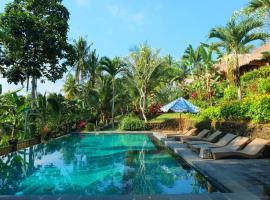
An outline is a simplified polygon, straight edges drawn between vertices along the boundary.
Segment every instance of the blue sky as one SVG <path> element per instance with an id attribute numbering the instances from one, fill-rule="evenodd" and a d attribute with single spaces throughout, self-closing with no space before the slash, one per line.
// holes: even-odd
<path id="1" fill-rule="evenodd" d="M 239 10 L 247 4 L 249 0 L 63 0 L 63 2 L 69 10 L 71 15 L 69 23 L 70 27 L 69 37 L 71 42 L 79 36 L 86 36 L 89 42 L 94 42 L 93 48 L 96 48 L 99 55 L 112 57 L 117 56 L 126 56 L 131 48 L 147 41 L 153 48 L 160 48 L 163 55 L 170 54 L 175 58 L 180 58 L 186 47 L 190 44 L 196 46 L 201 42 L 207 42 L 207 34 L 212 27 L 219 25 L 224 25 L 235 11 Z M 62 79 L 55 84 L 47 83 L 39 86 L 38 90 L 42 93 L 46 91 L 59 91 L 63 82 Z M 3 90 L 6 91 L 20 86 L 9 85 L 1 78 L 0 83 L 3 84 Z M 4 6 L 8 0 L 0 0 L 0 12 L 3 12 Z"/>

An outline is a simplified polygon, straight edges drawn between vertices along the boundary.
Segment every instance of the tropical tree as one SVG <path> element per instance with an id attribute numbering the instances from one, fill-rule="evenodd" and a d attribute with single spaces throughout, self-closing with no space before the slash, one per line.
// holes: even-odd
<path id="1" fill-rule="evenodd" d="M 126 61 L 128 69 L 128 77 L 129 75 L 131 81 L 136 87 L 139 92 L 140 96 L 139 105 L 141 112 L 142 116 L 147 123 L 146 111 L 147 105 L 147 98 L 149 90 L 149 86 L 152 84 L 150 83 L 158 78 L 154 76 L 154 75 L 157 69 L 162 65 L 163 61 L 159 56 L 160 50 L 157 50 L 153 49 L 146 44 L 145 45 L 141 45 L 139 48 L 132 51 Z"/>
<path id="2" fill-rule="evenodd" d="M 232 54 L 234 58 L 235 70 L 235 83 L 238 89 L 238 98 L 241 102 L 242 96 L 240 80 L 239 59 L 239 54 L 241 53 L 241 49 L 244 49 L 245 46 L 256 40 L 260 40 L 265 41 L 269 35 L 257 29 L 263 27 L 263 22 L 259 20 L 250 17 L 239 20 L 237 20 L 237 17 L 233 16 L 224 28 L 219 26 L 212 29 L 209 34 L 209 38 L 215 38 L 219 40 L 213 44 L 218 47 L 220 47 L 224 49 L 227 55 Z"/>
<path id="3" fill-rule="evenodd" d="M 108 102 L 110 102 L 112 98 L 112 87 L 111 89 L 112 84 L 112 80 L 111 76 L 107 75 L 102 75 L 104 76 L 100 76 L 97 80 L 97 87 L 99 104 L 98 108 L 101 116 L 100 117 L 102 123 L 106 123 L 107 122 L 106 119 L 107 119 L 109 115 L 109 111 L 111 108 L 111 104 L 108 104 Z"/>
<path id="4" fill-rule="evenodd" d="M 202 76 L 205 81 L 206 88 L 208 93 L 207 95 L 209 99 L 210 104 L 212 107 L 212 99 L 211 82 L 212 78 L 215 78 L 215 73 L 213 69 L 213 66 L 215 62 L 212 57 L 213 56 L 213 52 L 214 50 L 210 47 L 212 46 L 205 45 L 201 45 L 200 48 L 200 54 L 202 59 L 202 63 L 203 71 Z"/>
<path id="5" fill-rule="evenodd" d="M 72 49 L 67 40 L 69 12 L 62 3 L 62 0 L 47 1 L 31 0 L 16 0 L 6 4 L 4 12 L 0 17 L 0 28 L 5 36 L 2 38 L 6 59 L 10 61 L 6 67 L 4 75 L 9 82 L 17 83 L 27 81 L 27 90 L 29 78 L 32 78 L 32 98 L 36 99 L 37 79 L 44 77 L 53 82 L 61 78 L 67 69 L 67 66 L 72 64 Z"/>
<path id="6" fill-rule="evenodd" d="M 185 62 L 185 64 L 189 66 L 192 77 L 194 78 L 194 73 L 195 71 L 199 71 L 201 66 L 201 61 L 200 46 L 196 49 L 194 49 L 192 45 L 189 45 L 185 51 L 184 54 L 182 58 Z"/>
<path id="7" fill-rule="evenodd" d="M 79 95 L 79 99 L 77 100 L 83 104 L 83 109 L 90 112 L 91 111 L 96 111 L 98 110 L 93 108 L 96 108 L 98 105 L 98 93 L 96 89 L 92 87 L 92 83 L 90 80 L 81 86 L 81 91 Z"/>
<path id="8" fill-rule="evenodd" d="M 18 129 L 22 129 L 25 108 L 26 106 L 24 97 L 17 94 L 20 90 L 16 90 L 16 91 L 9 92 L 5 94 L 0 96 L 0 100 L 1 106 L 0 110 L 1 114 L 0 118 L 0 122 L 6 124 L 10 127 L 10 137 L 11 139 L 15 139 L 15 133 L 18 132 Z"/>
<path id="9" fill-rule="evenodd" d="M 249 13 L 259 12 L 261 14 L 266 15 L 266 14 L 268 15 L 270 11 L 270 0 L 251 0 L 248 4 L 246 8 L 246 11 Z"/>
<path id="10" fill-rule="evenodd" d="M 118 56 L 113 59 L 112 60 L 107 57 L 102 57 L 100 63 L 100 69 L 106 72 L 111 76 L 112 80 L 112 127 L 114 127 L 114 121 L 115 97 L 115 80 L 117 75 L 124 70 L 124 67 L 125 65 Z"/>
<path id="11" fill-rule="evenodd" d="M 73 75 L 69 74 L 68 74 L 65 82 L 63 86 L 63 90 L 65 94 L 65 97 L 69 100 L 73 100 L 78 96 L 80 92 L 80 88 L 76 81 L 76 80 Z"/>
<path id="12" fill-rule="evenodd" d="M 84 38 L 80 36 L 77 41 L 76 40 L 73 46 L 73 47 L 75 51 L 75 65 L 74 63 L 75 76 L 76 80 L 78 83 L 85 79 L 87 76 L 89 71 L 88 70 L 88 65 L 87 63 L 89 52 L 91 45 L 88 45 L 87 40 Z"/>
<path id="13" fill-rule="evenodd" d="M 98 77 L 99 62 L 99 58 L 97 54 L 96 55 L 96 50 L 94 50 L 89 54 L 87 62 L 88 66 L 88 70 L 90 78 L 92 88 L 94 88 L 96 83 L 97 75 Z"/>

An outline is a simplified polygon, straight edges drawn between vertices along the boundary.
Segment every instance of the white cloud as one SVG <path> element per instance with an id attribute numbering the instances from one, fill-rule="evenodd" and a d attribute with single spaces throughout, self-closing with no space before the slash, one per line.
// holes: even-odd
<path id="1" fill-rule="evenodd" d="M 124 21 L 131 22 L 138 24 L 138 25 L 143 23 L 144 15 L 144 13 L 142 12 L 133 12 L 133 13 L 130 11 L 117 5 L 109 5 L 108 7 L 107 5 L 107 10 L 113 17 L 118 18 Z"/>

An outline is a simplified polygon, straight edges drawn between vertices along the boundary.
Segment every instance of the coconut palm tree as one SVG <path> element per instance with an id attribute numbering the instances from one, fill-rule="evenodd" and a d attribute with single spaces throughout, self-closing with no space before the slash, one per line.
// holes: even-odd
<path id="1" fill-rule="evenodd" d="M 88 70 L 90 78 L 92 88 L 94 88 L 96 83 L 97 76 L 97 72 L 99 67 L 99 60 L 100 62 L 98 55 L 96 54 L 96 50 L 94 50 L 89 54 L 87 63 L 88 65 Z"/>
<path id="2" fill-rule="evenodd" d="M 98 77 L 96 86 L 97 88 L 98 96 L 99 103 L 98 101 L 99 107 L 101 123 L 102 122 L 107 124 L 108 113 L 108 109 L 109 111 L 111 107 L 108 103 L 112 98 L 111 87 L 112 83 L 112 79 L 110 75 L 104 75 Z"/>
<path id="3" fill-rule="evenodd" d="M 201 47 L 199 47 L 196 49 L 194 49 L 192 45 L 189 45 L 186 49 L 182 58 L 183 61 L 184 59 L 185 64 L 187 64 L 191 70 L 190 73 L 191 71 L 192 78 L 194 78 L 194 71 L 200 69 L 200 63 L 202 58 L 201 57 L 200 51 L 199 48 Z"/>
<path id="4" fill-rule="evenodd" d="M 257 29 L 263 27 L 263 22 L 259 20 L 250 17 L 239 20 L 238 21 L 236 17 L 232 17 L 225 27 L 221 27 L 219 26 L 211 29 L 209 34 L 209 38 L 215 38 L 219 40 L 213 44 L 217 47 L 220 47 L 224 49 L 227 55 L 232 54 L 234 58 L 234 63 L 235 67 L 234 67 L 236 75 L 235 78 L 235 83 L 238 89 L 238 98 L 241 102 L 242 97 L 240 80 L 239 59 L 239 55 L 244 47 L 248 45 L 252 42 L 256 40 L 260 40 L 264 41 L 270 36 L 267 34 Z"/>
<path id="5" fill-rule="evenodd" d="M 75 55 L 75 67 L 74 65 L 75 71 L 75 76 L 76 80 L 78 83 L 84 79 L 87 75 L 88 72 L 87 67 L 87 60 L 90 48 L 92 44 L 90 45 L 88 45 L 86 39 L 82 38 L 84 37 L 79 37 L 78 41 L 76 41 L 74 45 Z"/>
<path id="6" fill-rule="evenodd" d="M 246 6 L 246 11 L 249 13 L 258 12 L 264 14 L 269 13 L 270 9 L 270 0 L 251 0 L 248 4 L 247 8 Z"/>
<path id="7" fill-rule="evenodd" d="M 212 102 L 211 85 L 211 80 L 214 76 L 213 69 L 214 62 L 215 63 L 212 57 L 213 57 L 213 51 L 214 51 L 210 46 L 203 44 L 202 44 L 199 49 L 202 60 L 203 71 L 202 76 L 205 81 L 206 87 L 208 94 L 210 104 L 212 107 Z"/>
<path id="8" fill-rule="evenodd" d="M 69 74 L 67 77 L 65 82 L 63 86 L 63 90 L 65 94 L 65 97 L 70 100 L 74 100 L 79 93 L 80 91 L 79 85 L 76 83 L 76 79 L 72 76 L 74 75 Z"/>
<path id="9" fill-rule="evenodd" d="M 112 96 L 113 94 L 112 101 L 112 127 L 114 127 L 114 119 L 115 95 L 115 81 L 116 77 L 120 72 L 124 70 L 124 65 L 125 67 L 124 61 L 123 63 L 119 57 L 116 57 L 113 59 L 112 60 L 107 57 L 102 57 L 100 63 L 100 68 L 101 70 L 106 72 L 111 76 L 112 80 Z"/>

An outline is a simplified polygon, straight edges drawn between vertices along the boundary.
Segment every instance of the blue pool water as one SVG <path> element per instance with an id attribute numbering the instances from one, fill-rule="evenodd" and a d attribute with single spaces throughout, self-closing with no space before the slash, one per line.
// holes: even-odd
<path id="1" fill-rule="evenodd" d="M 4 157 L 0 160 L 0 195 L 35 195 L 68 194 L 93 195 L 152 194 L 174 194 L 197 193 L 203 193 L 216 191 L 214 187 L 201 175 L 161 146 L 153 143 L 152 137 L 142 134 L 116 134 L 88 135 L 75 134 L 68 136 L 53 140 L 47 143 L 34 146 L 8 155 Z"/>

